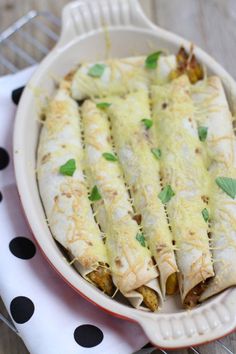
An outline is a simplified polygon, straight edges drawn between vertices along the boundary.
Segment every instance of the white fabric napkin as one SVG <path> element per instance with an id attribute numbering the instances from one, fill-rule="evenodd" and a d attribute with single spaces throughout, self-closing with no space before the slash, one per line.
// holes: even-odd
<path id="1" fill-rule="evenodd" d="M 80 353 L 129 354 L 141 348 L 148 340 L 138 325 L 110 316 L 94 305 L 86 301 L 66 284 L 49 265 L 35 245 L 30 231 L 27 225 L 18 196 L 15 181 L 12 157 L 12 138 L 14 119 L 18 97 L 21 90 L 14 91 L 25 85 L 35 68 L 31 68 L 16 74 L 0 78 L 0 211 L 1 238 L 0 255 L 0 294 L 18 330 L 30 353 L 35 354 L 76 354 Z"/>

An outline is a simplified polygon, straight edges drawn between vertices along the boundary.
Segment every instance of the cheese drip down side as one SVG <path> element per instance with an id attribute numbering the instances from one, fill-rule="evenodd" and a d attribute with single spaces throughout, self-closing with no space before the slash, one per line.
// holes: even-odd
<path id="1" fill-rule="evenodd" d="M 86 278 L 89 278 L 91 273 L 95 272 L 101 266 L 106 268 L 107 287 L 102 285 L 101 279 L 97 277 L 98 281 L 93 282 L 104 291 L 111 295 L 112 283 L 111 277 L 107 268 L 108 261 L 107 254 L 100 230 L 95 221 L 88 197 L 86 182 L 84 178 L 82 165 L 83 153 L 81 142 L 80 121 L 77 105 L 69 96 L 67 90 L 59 89 L 50 103 L 46 113 L 46 120 L 43 124 L 38 148 L 37 171 L 37 175 L 40 193 L 50 229 L 54 237 L 70 254 L 73 259 L 79 261 L 81 274 Z M 76 168 L 72 176 L 63 175 L 60 171 L 60 167 L 70 160 L 74 160 Z"/>
<path id="2" fill-rule="evenodd" d="M 95 185 L 100 193 L 101 199 L 94 202 L 94 207 L 96 211 L 96 218 L 106 236 L 106 244 L 110 266 L 114 283 L 117 287 L 135 306 L 139 306 L 143 299 L 142 292 L 135 291 L 138 287 L 146 286 L 154 289 L 157 300 L 159 291 L 157 279 L 158 273 L 152 261 L 150 251 L 139 243 L 137 236 L 140 232 L 138 224 L 132 217 L 133 211 L 123 179 L 121 169 L 118 161 L 109 161 L 104 157 L 104 153 L 114 153 L 112 146 L 108 120 L 106 115 L 102 110 L 97 108 L 94 102 L 87 100 L 82 107 L 82 116 L 84 131 L 86 158 L 87 165 L 86 170 L 89 177 L 91 190 Z"/>
<path id="3" fill-rule="evenodd" d="M 197 124 L 207 127 L 208 131 L 205 143 L 205 147 L 210 161 L 209 168 L 212 184 L 210 196 L 210 203 L 211 243 L 214 263 L 215 277 L 210 281 L 206 290 L 202 295 L 200 299 L 202 301 L 222 291 L 231 286 L 236 286 L 236 271 L 235 267 L 236 251 L 236 200 L 233 199 L 218 187 L 215 181 L 217 177 L 225 177 L 236 178 L 236 143 L 232 121 L 232 117 L 221 81 L 218 77 L 213 76 L 209 78 L 201 84 L 193 86 L 192 91 L 192 95 L 195 106 Z"/>
<path id="4" fill-rule="evenodd" d="M 157 197 L 161 190 L 159 175 L 159 162 L 152 152 L 153 145 L 151 141 L 151 136 L 150 132 L 153 128 L 147 130 L 143 121 L 144 117 L 151 119 L 148 92 L 144 90 L 139 90 L 138 92 L 132 93 L 125 96 L 125 98 L 112 97 L 105 99 L 112 104 L 108 109 L 108 113 L 112 123 L 112 131 L 116 148 L 125 176 L 132 197 L 134 202 L 134 207 L 136 214 L 136 219 L 139 219 L 147 243 L 160 271 L 160 279 L 163 296 L 166 292 L 170 294 L 174 292 L 178 288 L 177 279 L 173 274 L 177 273 L 177 269 L 172 242 L 172 236 L 168 224 L 165 211 L 164 206 Z"/>
<path id="5" fill-rule="evenodd" d="M 197 128 L 194 118 L 194 109 L 192 100 L 190 96 L 190 84 L 187 76 L 183 76 L 164 86 L 152 86 L 153 113 L 153 117 L 156 128 L 157 136 L 157 144 L 161 146 L 162 150 L 162 157 L 160 161 L 160 168 L 163 186 L 170 185 L 175 194 L 166 204 L 172 231 L 176 247 L 176 256 L 177 262 L 180 272 L 179 278 L 180 288 L 183 304 L 187 307 L 193 307 L 198 299 L 195 293 L 196 286 L 214 275 L 210 250 L 208 236 L 208 226 L 202 215 L 202 211 L 207 205 L 203 202 L 208 200 L 209 178 L 204 164 L 204 160 L 201 154 L 201 143 L 198 137 Z"/>
<path id="6" fill-rule="evenodd" d="M 89 75 L 89 71 L 96 63 L 85 63 L 80 66 L 73 77 L 71 89 L 72 97 L 78 100 L 82 100 L 89 97 L 103 97 L 109 95 L 121 95 L 140 89 L 144 89 L 148 90 L 150 83 L 159 84 L 169 81 L 169 75 L 176 67 L 176 59 L 175 55 L 166 56 L 162 55 L 158 60 L 156 69 L 145 69 L 145 57 L 134 57 L 119 59 L 113 59 L 98 63 L 105 66 L 104 71 L 100 77 L 93 77 Z"/>

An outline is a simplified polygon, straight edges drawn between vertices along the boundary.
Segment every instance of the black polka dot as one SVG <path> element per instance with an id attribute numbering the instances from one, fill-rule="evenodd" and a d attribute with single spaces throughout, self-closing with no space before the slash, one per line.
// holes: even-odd
<path id="1" fill-rule="evenodd" d="M 0 194 L 0 203 L 2 201 L 3 197 L 1 191 Z"/>
<path id="2" fill-rule="evenodd" d="M 1 170 L 7 167 L 9 163 L 9 156 L 7 152 L 4 148 L 0 147 L 0 170 Z"/>
<path id="3" fill-rule="evenodd" d="M 24 86 L 20 87 L 12 91 L 12 101 L 17 105 L 19 102 L 24 89 Z"/>
<path id="4" fill-rule="evenodd" d="M 12 254 L 19 258 L 24 259 L 28 259 L 32 258 L 35 254 L 36 252 L 36 248 L 33 242 L 27 238 L 23 237 L 17 237 L 10 241 L 9 247 Z"/>
<path id="5" fill-rule="evenodd" d="M 28 321 L 33 315 L 35 308 L 33 302 L 28 298 L 24 296 L 17 296 L 19 297 L 15 297 L 11 302 L 10 307 L 10 312 L 14 321 L 20 324 L 22 324 Z"/>
<path id="6" fill-rule="evenodd" d="M 154 346 L 150 343 L 148 343 L 142 347 L 142 348 L 140 349 L 151 348 Z"/>
<path id="7" fill-rule="evenodd" d="M 103 337 L 103 332 L 97 327 L 93 325 L 85 324 L 87 325 L 82 325 L 77 327 L 74 332 L 74 338 L 75 340 L 80 346 L 88 348 L 94 347 L 98 345 L 102 342 L 104 335 Z"/>

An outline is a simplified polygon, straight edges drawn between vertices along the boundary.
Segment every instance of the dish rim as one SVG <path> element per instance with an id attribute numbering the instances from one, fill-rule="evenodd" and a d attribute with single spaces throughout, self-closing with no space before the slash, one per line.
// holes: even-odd
<path id="1" fill-rule="evenodd" d="M 141 325 L 153 344 L 161 348 L 172 349 L 183 348 L 187 346 L 203 344 L 222 337 L 232 332 L 236 329 L 236 314 L 235 312 L 234 326 L 227 332 L 212 339 L 199 340 L 196 343 L 186 344 L 183 339 L 182 344 L 166 346 L 165 342 L 156 339 L 148 332 L 147 325 L 150 326 L 150 322 L 146 323 L 146 317 L 156 316 L 158 321 L 164 316 L 166 318 L 170 317 L 175 318 L 178 314 L 150 314 L 145 313 L 141 314 L 140 311 L 131 308 L 121 309 L 120 306 L 125 306 L 117 303 L 108 297 L 105 302 L 106 295 L 92 289 L 90 285 L 83 283 L 84 280 L 81 279 L 81 284 L 74 286 L 78 281 L 70 282 L 63 271 L 59 270 L 55 263 L 47 253 L 45 247 L 42 247 L 39 236 L 40 230 L 35 224 L 35 218 L 31 217 L 31 204 L 27 199 L 27 194 L 29 197 L 29 190 L 27 193 L 27 187 L 24 183 L 22 178 L 25 172 L 21 170 L 23 165 L 21 154 L 17 153 L 21 150 L 25 134 L 21 128 L 21 120 L 27 112 L 27 100 L 30 99 L 29 86 L 42 79 L 43 74 L 45 74 L 47 66 L 56 60 L 62 51 L 69 53 L 70 48 L 76 43 L 87 37 L 85 36 L 91 36 L 99 32 L 99 30 L 95 30 L 87 34 L 85 34 L 76 38 L 72 38 L 70 42 L 66 44 L 62 43 L 65 37 L 65 33 L 54 50 L 42 62 L 27 85 L 22 96 L 18 109 L 15 122 L 13 143 L 14 151 L 14 164 L 18 190 L 25 215 L 33 234 L 35 240 L 44 256 L 50 264 L 64 280 L 68 284 L 81 295 L 107 312 L 118 317 L 131 321 L 137 322 Z M 231 87 L 233 95 L 236 99 L 236 84 L 229 74 L 213 59 L 196 46 L 195 51 L 196 55 L 210 66 L 216 72 L 218 72 L 224 83 L 227 82 L 227 86 Z M 145 28 L 138 26 L 128 26 L 124 31 L 130 30 L 137 33 L 140 31 L 149 34 L 153 34 L 154 26 L 158 36 L 163 35 L 165 39 L 177 44 L 176 41 L 189 46 L 190 42 L 185 40 L 180 37 L 170 33 L 155 26 L 148 21 L 148 26 Z M 232 293 L 235 289 L 230 289 L 217 296 L 217 298 L 227 298 L 228 294 Z M 64 15 L 69 11 L 67 10 L 76 4 L 71 2 L 64 10 Z M 122 28 L 118 26 L 110 30 L 112 31 L 121 31 Z M 209 303 L 201 304 L 201 308 L 206 307 Z M 107 309 L 115 307 L 114 312 Z M 132 6 L 136 1 L 130 0 Z M 82 3 L 84 0 L 79 0 L 77 4 Z M 100 305 L 102 301 L 106 304 L 104 306 Z M 86 295 L 91 291 L 91 296 Z M 85 287 L 84 293 L 81 288 Z M 42 233 L 44 228 L 41 228 Z"/>

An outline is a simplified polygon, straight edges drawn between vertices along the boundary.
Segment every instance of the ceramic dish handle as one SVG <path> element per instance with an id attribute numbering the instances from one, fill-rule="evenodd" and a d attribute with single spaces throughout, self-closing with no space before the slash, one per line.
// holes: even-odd
<path id="1" fill-rule="evenodd" d="M 70 41 L 79 36 L 82 36 L 100 28 L 108 26 L 111 27 L 116 27 L 120 26 L 146 28 L 157 28 L 146 16 L 137 0 L 78 0 L 65 6 L 62 13 L 62 32 L 57 47 L 63 46 Z"/>

